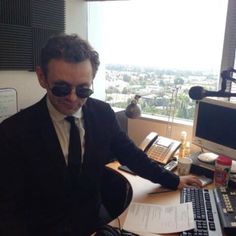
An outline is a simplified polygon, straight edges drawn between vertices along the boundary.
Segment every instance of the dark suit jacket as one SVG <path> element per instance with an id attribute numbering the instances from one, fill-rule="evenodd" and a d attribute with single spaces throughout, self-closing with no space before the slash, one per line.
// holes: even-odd
<path id="1" fill-rule="evenodd" d="M 65 190 L 66 186 L 65 175 L 67 168 L 61 148 L 51 119 L 46 104 L 45 96 L 41 101 L 7 119 L 0 124 L 0 143 L 1 147 L 0 160 L 0 236 L 10 235 L 15 236 L 25 235 L 34 236 L 38 235 L 49 236 L 57 236 L 61 235 L 63 227 L 69 223 L 76 235 L 87 235 L 93 231 L 96 226 L 99 205 L 101 200 L 100 195 L 100 180 L 106 163 L 108 163 L 111 156 L 115 156 L 121 163 L 127 165 L 134 171 L 141 176 L 170 188 L 176 188 L 179 182 L 179 178 L 173 174 L 166 171 L 153 162 L 140 150 L 133 143 L 120 128 L 117 122 L 113 111 L 108 104 L 95 99 L 89 98 L 83 108 L 85 123 L 85 149 L 81 180 L 79 186 L 76 190 L 76 201 L 72 201 L 69 205 L 66 197 Z"/>

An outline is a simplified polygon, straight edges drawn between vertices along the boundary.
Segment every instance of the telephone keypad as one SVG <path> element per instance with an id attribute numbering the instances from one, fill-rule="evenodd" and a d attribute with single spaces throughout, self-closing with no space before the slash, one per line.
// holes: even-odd
<path id="1" fill-rule="evenodd" d="M 168 151 L 169 150 L 168 147 L 156 144 L 155 142 L 152 147 L 147 151 L 147 155 L 153 159 L 159 162 L 163 161 L 165 159 L 166 155 L 166 154 Z"/>
<path id="2" fill-rule="evenodd" d="M 167 137 L 159 136 L 155 132 L 151 132 L 144 140 L 141 144 L 140 147 L 143 151 L 145 151 L 148 156 L 152 159 L 159 163 L 164 165 L 167 164 L 170 159 L 174 154 L 175 152 L 179 147 L 181 143 L 180 142 Z"/>

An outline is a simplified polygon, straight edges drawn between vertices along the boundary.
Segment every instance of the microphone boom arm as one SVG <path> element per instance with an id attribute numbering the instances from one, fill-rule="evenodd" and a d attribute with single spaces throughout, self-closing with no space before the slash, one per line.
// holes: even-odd
<path id="1" fill-rule="evenodd" d="M 226 91 L 227 83 L 227 81 L 232 81 L 230 82 L 236 83 L 236 79 L 231 76 L 232 72 L 236 72 L 236 70 L 232 68 L 229 69 L 224 71 L 222 71 L 221 76 L 222 78 L 221 89 L 217 91 L 208 91 L 203 88 L 204 87 L 199 86 L 195 86 L 190 88 L 189 93 L 190 98 L 194 100 L 200 100 L 204 98 L 205 97 L 236 97 L 236 93 L 233 93 Z"/>
<path id="2" fill-rule="evenodd" d="M 221 75 L 222 79 L 221 88 L 219 91 L 219 92 L 221 91 L 225 91 L 226 89 L 226 85 L 227 81 L 230 81 L 236 83 L 236 79 L 232 77 L 231 78 L 231 73 L 236 72 L 236 70 L 232 68 L 230 68 L 227 70 L 222 71 Z"/>

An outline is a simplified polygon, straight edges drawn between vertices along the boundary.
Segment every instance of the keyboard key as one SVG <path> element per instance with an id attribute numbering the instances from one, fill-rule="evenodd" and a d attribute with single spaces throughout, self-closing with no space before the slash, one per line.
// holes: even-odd
<path id="1" fill-rule="evenodd" d="M 216 205 L 213 192 L 212 190 L 197 188 L 191 187 L 187 187 L 189 188 L 184 188 L 181 192 L 181 203 L 186 202 L 192 202 L 194 219 L 196 224 L 196 228 L 192 230 L 183 232 L 179 235 L 186 236 L 216 236 L 223 235 L 221 229 L 219 225 L 220 225 L 219 217 L 217 213 Z"/>

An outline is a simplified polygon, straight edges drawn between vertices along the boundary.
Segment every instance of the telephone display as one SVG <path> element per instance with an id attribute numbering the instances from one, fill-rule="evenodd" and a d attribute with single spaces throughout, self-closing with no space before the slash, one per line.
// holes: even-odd
<path id="1" fill-rule="evenodd" d="M 143 141 L 140 145 L 140 148 L 147 153 L 148 156 L 152 159 L 162 164 L 167 164 L 176 151 L 180 146 L 181 143 L 180 142 L 166 137 L 160 136 L 156 133 L 155 132 L 151 132 Z"/>

